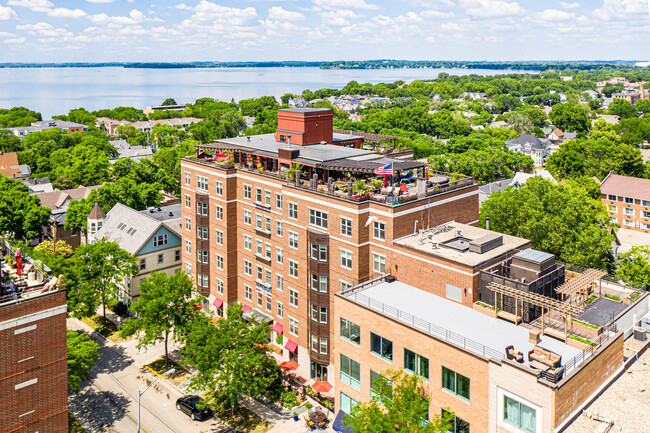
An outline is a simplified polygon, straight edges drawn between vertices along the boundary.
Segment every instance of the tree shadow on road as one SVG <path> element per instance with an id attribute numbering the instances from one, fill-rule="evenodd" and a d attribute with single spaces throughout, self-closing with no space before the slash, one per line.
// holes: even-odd
<path id="1" fill-rule="evenodd" d="M 114 425 L 116 421 L 123 419 L 126 415 L 129 399 L 124 395 L 108 391 L 101 391 L 94 386 L 87 386 L 77 395 L 70 398 L 70 405 L 74 412 L 85 428 L 91 431 L 107 431 L 110 426 Z"/>
<path id="2" fill-rule="evenodd" d="M 95 367 L 91 371 L 91 378 L 94 379 L 99 372 L 103 372 L 118 373 L 124 370 L 133 364 L 134 360 L 129 357 L 124 348 L 117 346 L 104 346 L 99 348 L 100 357 Z"/>

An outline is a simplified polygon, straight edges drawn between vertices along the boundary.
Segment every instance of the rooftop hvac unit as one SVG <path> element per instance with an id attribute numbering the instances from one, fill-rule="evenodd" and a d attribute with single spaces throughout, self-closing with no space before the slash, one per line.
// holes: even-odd
<path id="1" fill-rule="evenodd" d="M 647 338 L 647 333 L 645 329 L 641 327 L 634 327 L 634 336 L 635 340 L 640 341 L 645 341 Z"/>

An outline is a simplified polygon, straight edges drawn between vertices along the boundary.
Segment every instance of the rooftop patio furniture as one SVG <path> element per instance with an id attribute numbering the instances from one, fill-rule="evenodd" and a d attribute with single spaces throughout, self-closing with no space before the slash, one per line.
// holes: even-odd
<path id="1" fill-rule="evenodd" d="M 523 355 L 519 350 L 515 350 L 513 345 L 510 345 L 505 348 L 506 356 L 506 358 L 510 360 L 514 360 L 519 363 L 523 362 Z"/>
<path id="2" fill-rule="evenodd" d="M 529 362 L 534 360 L 551 367 L 555 368 L 560 367 L 561 363 L 561 356 L 546 349 L 542 348 L 536 345 L 528 354 Z"/>

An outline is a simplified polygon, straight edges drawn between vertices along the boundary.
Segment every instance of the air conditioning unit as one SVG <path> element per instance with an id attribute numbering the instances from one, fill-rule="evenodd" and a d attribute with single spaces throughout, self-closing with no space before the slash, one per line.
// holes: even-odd
<path id="1" fill-rule="evenodd" d="M 640 341 L 645 341 L 647 338 L 647 333 L 645 329 L 641 327 L 634 327 L 634 336 L 635 340 Z"/>

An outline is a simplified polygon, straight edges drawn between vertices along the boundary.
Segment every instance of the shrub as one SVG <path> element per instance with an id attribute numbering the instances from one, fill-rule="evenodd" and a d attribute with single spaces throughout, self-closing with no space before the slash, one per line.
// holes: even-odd
<path id="1" fill-rule="evenodd" d="M 282 334 L 278 334 L 276 337 L 275 341 L 278 345 L 282 345 L 283 341 L 283 337 Z"/>
<path id="2" fill-rule="evenodd" d="M 298 405 L 298 400 L 297 402 L 296 395 L 291 391 L 286 391 L 281 394 L 280 399 L 285 407 L 291 408 Z"/>
<path id="3" fill-rule="evenodd" d="M 308 409 L 310 409 L 314 406 L 309 402 L 308 401 L 305 405 L 305 407 Z"/>
<path id="4" fill-rule="evenodd" d="M 117 314 L 121 316 L 125 316 L 128 312 L 128 308 L 127 307 L 122 301 L 115 299 L 110 299 L 107 303 L 107 307 L 112 311 Z"/>

